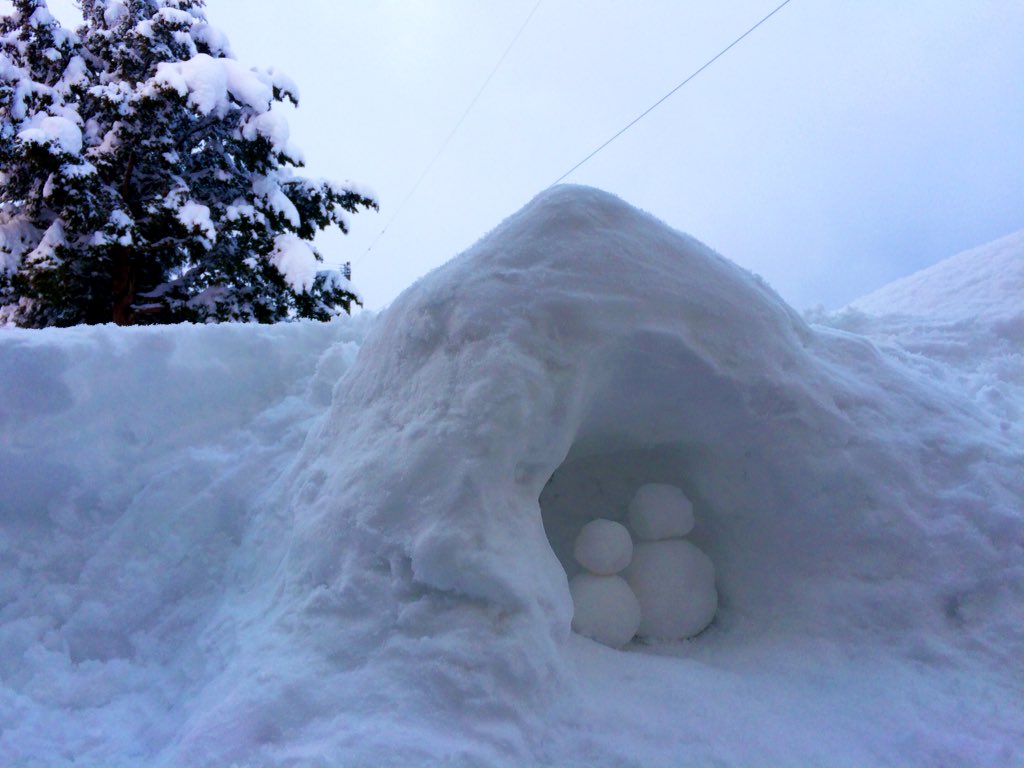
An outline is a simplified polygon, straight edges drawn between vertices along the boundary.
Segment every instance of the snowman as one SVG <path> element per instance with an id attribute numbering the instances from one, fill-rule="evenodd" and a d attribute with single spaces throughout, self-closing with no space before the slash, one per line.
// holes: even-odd
<path id="1" fill-rule="evenodd" d="M 622 574 L 641 605 L 641 621 L 636 633 L 642 638 L 656 640 L 679 640 L 697 635 L 711 623 L 717 609 L 714 566 L 709 558 L 693 544 L 682 538 L 692 531 L 695 523 L 692 504 L 679 487 L 663 484 L 647 484 L 638 489 L 629 506 L 627 522 L 639 540 L 634 549 L 631 561 Z"/>
<path id="2" fill-rule="evenodd" d="M 586 570 L 570 580 L 569 587 L 574 606 L 572 626 L 575 631 L 613 648 L 621 648 L 633 638 L 641 624 L 641 605 L 630 586 L 619 574 L 630 564 L 633 554 L 633 544 L 629 531 L 620 523 L 605 519 L 597 519 L 585 524 L 574 543 L 574 558 Z"/>
<path id="3" fill-rule="evenodd" d="M 692 531 L 695 524 L 692 504 L 679 487 L 662 484 L 647 484 L 638 489 L 630 504 L 626 520 L 639 542 L 634 546 L 630 530 L 620 523 L 605 519 L 594 520 L 586 524 L 575 541 L 574 557 L 585 570 L 570 581 L 569 586 L 574 605 L 573 630 L 613 648 L 621 648 L 635 636 L 653 640 L 679 640 L 699 634 L 712 620 L 717 608 L 714 567 L 709 558 L 684 537 Z"/>

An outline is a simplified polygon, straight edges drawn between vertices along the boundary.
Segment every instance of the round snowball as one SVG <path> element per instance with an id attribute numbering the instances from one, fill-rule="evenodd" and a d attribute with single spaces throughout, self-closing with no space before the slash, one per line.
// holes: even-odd
<path id="1" fill-rule="evenodd" d="M 684 536 L 692 530 L 695 524 L 692 504 L 679 487 L 665 484 L 645 484 L 638 489 L 629 506 L 627 521 L 639 539 L 647 541 L 656 541 Z"/>
<path id="2" fill-rule="evenodd" d="M 577 632 L 612 648 L 620 648 L 633 638 L 641 622 L 641 607 L 636 596 L 623 578 L 618 576 L 599 576 L 591 574 L 579 574 L 570 581 L 569 586 L 574 605 L 572 628 Z"/>
<path id="3" fill-rule="evenodd" d="M 694 636 L 710 625 L 717 609 L 717 596 L 714 567 L 710 559 L 691 542 L 676 539 L 663 541 L 637 543 L 632 561 L 623 574 L 640 603 L 642 619 L 637 632 L 641 637 L 664 640 L 676 640 Z"/>
<path id="4" fill-rule="evenodd" d="M 633 545 L 629 531 L 620 523 L 605 519 L 597 519 L 585 524 L 575 542 L 574 556 L 578 563 L 593 574 L 602 575 L 612 575 L 620 572 L 631 562 Z"/>

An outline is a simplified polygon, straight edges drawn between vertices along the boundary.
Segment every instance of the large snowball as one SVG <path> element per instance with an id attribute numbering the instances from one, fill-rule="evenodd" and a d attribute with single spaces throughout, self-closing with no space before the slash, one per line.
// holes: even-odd
<path id="1" fill-rule="evenodd" d="M 620 648 L 633 638 L 641 622 L 641 607 L 636 596 L 623 578 L 618 576 L 600 576 L 586 573 L 577 575 L 570 581 L 569 586 L 574 605 L 572 628 L 577 632 L 612 648 Z"/>
<path id="2" fill-rule="evenodd" d="M 639 539 L 647 541 L 654 541 L 685 536 L 693 529 L 695 523 L 692 504 L 679 487 L 665 484 L 645 484 L 638 489 L 629 506 L 627 521 Z"/>
<path id="3" fill-rule="evenodd" d="M 585 525 L 576 540 L 574 547 L 574 558 L 587 570 L 598 575 L 611 575 L 619 573 L 631 562 L 633 545 L 629 531 L 620 523 L 605 519 L 596 519 Z"/>
<path id="4" fill-rule="evenodd" d="M 711 623 L 717 608 L 714 566 L 709 558 L 690 542 L 677 539 L 653 542 L 641 542 L 635 546 L 632 562 L 623 574 L 640 603 L 642 619 L 638 631 L 639 636 L 652 639 L 675 640 L 695 636 Z"/>

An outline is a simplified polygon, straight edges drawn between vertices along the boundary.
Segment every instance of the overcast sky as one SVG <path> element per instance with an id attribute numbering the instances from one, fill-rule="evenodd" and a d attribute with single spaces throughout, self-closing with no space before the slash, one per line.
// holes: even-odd
<path id="1" fill-rule="evenodd" d="M 837 307 L 889 281 L 953 254 L 1024 227 L 1024 1 L 1005 0 L 793 0 L 786 8 L 568 180 L 609 190 L 765 277 L 796 308 Z M 378 193 L 382 212 L 354 216 L 350 236 L 326 238 L 321 247 L 330 261 L 353 261 L 354 277 L 370 308 L 383 307 L 415 279 L 472 244 L 778 4 L 779 0 L 545 0 L 440 160 L 370 254 L 365 251 L 426 168 L 537 1 L 531 0 L 208 0 L 208 17 L 228 34 L 237 57 L 247 64 L 279 67 L 299 82 L 303 102 L 291 115 L 293 137 L 306 153 L 308 175 L 357 180 Z M 52 0 L 55 13 L 70 6 L 69 0 Z"/>

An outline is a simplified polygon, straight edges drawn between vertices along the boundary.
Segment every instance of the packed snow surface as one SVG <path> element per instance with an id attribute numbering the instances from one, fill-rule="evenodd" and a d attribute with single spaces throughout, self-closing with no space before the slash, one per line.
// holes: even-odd
<path id="1" fill-rule="evenodd" d="M 623 570 L 631 561 L 633 549 L 632 539 L 628 530 L 621 523 L 599 518 L 584 525 L 574 545 L 574 556 L 577 562 L 588 571 L 597 575 L 614 575 Z"/>
<path id="2" fill-rule="evenodd" d="M 692 503 L 678 487 L 662 483 L 650 483 L 639 488 L 630 503 L 627 518 L 630 527 L 638 538 L 647 541 L 655 541 L 686 536 L 693 530 L 695 523 Z"/>
<path id="3" fill-rule="evenodd" d="M 381 318 L 319 324 L 0 332 L 0 764 L 29 766 L 648 765 L 1006 766 L 1024 764 L 1024 368 L 1020 294 L 1002 292 L 1023 257 L 1018 239 L 952 261 L 894 299 L 804 321 L 759 279 L 625 203 L 596 190 L 561 186 L 547 191 L 464 254 L 412 286 Z M 713 561 L 720 605 L 712 625 L 693 640 L 607 648 L 572 631 L 573 543 L 590 519 L 624 520 L 635 490 L 649 482 L 678 486 L 693 503 L 698 525 L 687 538 Z"/>

